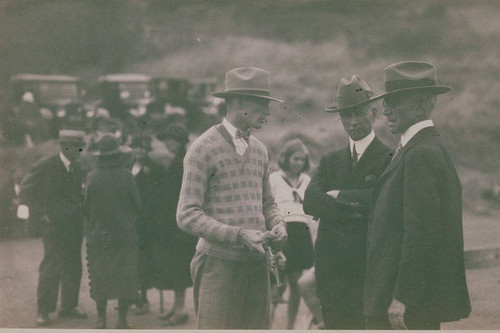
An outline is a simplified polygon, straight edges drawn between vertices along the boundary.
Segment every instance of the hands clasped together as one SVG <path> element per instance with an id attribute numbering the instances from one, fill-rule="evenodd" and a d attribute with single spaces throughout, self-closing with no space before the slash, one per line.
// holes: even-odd
<path id="1" fill-rule="evenodd" d="M 241 229 L 239 236 L 239 241 L 241 245 L 253 251 L 259 252 L 265 255 L 265 251 L 262 245 L 267 245 L 276 250 L 280 250 L 284 245 L 286 243 L 287 237 L 286 227 L 284 222 L 281 222 L 276 225 L 270 231 L 262 232 L 257 230 L 253 230 Z"/>

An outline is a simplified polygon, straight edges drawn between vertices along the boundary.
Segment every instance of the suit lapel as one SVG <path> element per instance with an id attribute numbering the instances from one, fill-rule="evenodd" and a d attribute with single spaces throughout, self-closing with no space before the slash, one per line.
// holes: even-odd
<path id="1" fill-rule="evenodd" d="M 381 150 L 383 146 L 379 140 L 375 137 L 374 139 L 367 148 L 361 157 L 357 164 L 352 173 L 351 180 L 352 183 L 358 183 L 360 177 L 364 177 L 373 166 L 373 160 L 380 158 Z"/>
<path id="2" fill-rule="evenodd" d="M 333 161 L 331 166 L 331 170 L 333 170 L 335 174 L 334 176 L 335 182 L 339 184 L 340 186 L 344 186 L 349 183 L 353 169 L 352 168 L 351 154 L 349 144 L 345 150 L 339 152 L 339 158 Z"/>
<path id="3" fill-rule="evenodd" d="M 389 174 L 399 165 L 407 151 L 409 150 L 423 140 L 431 136 L 440 136 L 435 128 L 436 127 L 428 127 L 421 130 L 412 138 L 410 140 L 398 153 L 390 163 L 386 169 L 380 177 L 378 182 L 380 182 L 383 178 Z"/>
<path id="4" fill-rule="evenodd" d="M 51 186 L 54 186 L 54 192 L 52 193 L 59 193 L 62 185 L 62 182 L 68 171 L 66 169 L 59 155 L 60 154 L 58 154 L 54 156 L 53 162 L 54 172 L 51 172 Z"/>

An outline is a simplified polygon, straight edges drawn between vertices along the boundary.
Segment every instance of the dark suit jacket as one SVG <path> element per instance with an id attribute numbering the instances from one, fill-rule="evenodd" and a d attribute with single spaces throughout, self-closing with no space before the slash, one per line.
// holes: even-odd
<path id="1" fill-rule="evenodd" d="M 35 214 L 41 216 L 46 215 L 51 223 L 58 223 L 71 217 L 73 217 L 78 220 L 83 218 L 83 196 L 82 185 L 80 185 L 78 194 L 81 198 L 81 203 L 79 209 L 75 209 L 75 207 L 65 205 L 65 195 L 62 190 L 64 178 L 68 173 L 58 153 L 49 157 L 41 159 L 29 171 L 21 183 L 20 202 L 27 205 L 30 209 L 30 219 Z M 75 174 L 79 183 L 83 185 L 85 175 L 78 163 L 75 163 Z"/>
<path id="2" fill-rule="evenodd" d="M 342 268 L 338 273 L 344 272 L 346 267 L 354 268 L 360 275 L 364 270 L 364 264 L 366 236 L 366 226 L 372 190 L 376 181 L 388 164 L 391 158 L 391 150 L 375 138 L 367 148 L 353 171 L 349 146 L 344 149 L 326 154 L 321 160 L 316 173 L 312 178 L 306 191 L 303 205 L 305 213 L 321 219 L 315 247 L 316 257 L 316 272 L 318 280 L 332 280 L 331 276 L 321 276 L 321 266 L 327 265 Z M 325 193 L 331 190 L 340 190 L 339 198 L 335 200 Z"/>
<path id="3" fill-rule="evenodd" d="M 406 305 L 408 314 L 441 322 L 457 320 L 468 316 L 470 312 L 470 305 L 465 276 L 463 244 L 461 185 L 452 161 L 440 141 L 439 134 L 433 126 L 419 131 L 398 153 L 378 181 L 374 193 L 374 203 L 369 225 L 367 267 L 365 289 L 364 314 L 373 317 L 387 316 L 387 309 L 393 297 Z"/>

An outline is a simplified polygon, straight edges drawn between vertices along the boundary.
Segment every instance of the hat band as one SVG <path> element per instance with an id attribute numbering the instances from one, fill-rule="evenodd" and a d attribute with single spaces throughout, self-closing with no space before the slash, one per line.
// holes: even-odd
<path id="1" fill-rule="evenodd" d="M 399 80 L 387 81 L 385 84 L 387 93 L 388 92 L 389 92 L 402 89 L 411 88 L 421 87 L 432 86 L 436 86 L 436 81 L 432 79 L 426 78 L 419 80 Z"/>
<path id="2" fill-rule="evenodd" d="M 357 95 L 355 99 L 351 96 L 343 96 L 341 95 L 337 96 L 338 107 L 342 107 L 354 105 L 364 103 L 370 100 L 370 99 L 373 95 L 373 92 L 369 90 L 364 90 L 366 94 L 364 95 L 366 96 Z"/>
<path id="3" fill-rule="evenodd" d="M 233 93 L 237 94 L 239 93 L 244 94 L 248 94 L 266 96 L 270 96 L 270 91 L 268 90 L 264 90 L 246 89 L 227 89 L 223 92 L 228 93 Z"/>

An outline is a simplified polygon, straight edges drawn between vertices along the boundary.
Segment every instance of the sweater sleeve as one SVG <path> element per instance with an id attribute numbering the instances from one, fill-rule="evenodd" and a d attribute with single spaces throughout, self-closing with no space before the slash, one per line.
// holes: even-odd
<path id="1" fill-rule="evenodd" d="M 182 184 L 176 216 L 178 225 L 180 229 L 188 233 L 205 239 L 209 241 L 214 241 L 236 245 L 240 228 L 232 226 L 222 223 L 207 215 L 203 208 L 209 180 L 211 176 L 210 156 L 203 148 L 200 144 L 193 143 L 186 155 L 184 159 L 184 168 Z"/>
<path id="2" fill-rule="evenodd" d="M 332 189 L 329 187 L 327 173 L 327 161 L 326 157 L 323 157 L 318 166 L 316 174 L 312 178 L 306 190 L 303 206 L 304 212 L 317 218 L 330 218 L 335 215 L 336 210 L 335 199 L 325 193 Z"/>

